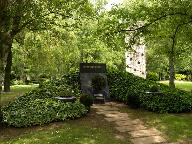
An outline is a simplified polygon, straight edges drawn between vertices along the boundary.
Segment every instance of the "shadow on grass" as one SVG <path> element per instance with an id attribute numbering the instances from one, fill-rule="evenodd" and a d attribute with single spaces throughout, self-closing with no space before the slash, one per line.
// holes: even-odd
<path id="1" fill-rule="evenodd" d="M 161 131 L 166 137 L 167 135 L 167 139 L 172 142 L 179 141 L 187 141 L 191 139 L 192 139 L 192 113 L 188 113 L 172 114 L 159 114 L 151 112 L 146 111 L 142 109 L 133 109 L 126 107 L 128 108 L 122 108 L 121 111 L 124 112 L 128 113 L 130 117 L 134 118 L 138 118 L 144 122 L 145 122 L 145 125 L 149 127 L 154 127 Z M 191 142 L 192 144 L 192 141 Z"/>
<path id="2" fill-rule="evenodd" d="M 4 127 L 3 132 L 0 133 L 0 143 L 4 144 L 5 143 L 13 143 L 22 144 L 24 143 L 29 144 L 33 143 L 34 144 L 49 144 L 47 143 L 54 144 L 108 144 L 130 144 L 129 137 L 128 135 L 124 135 L 115 130 L 113 124 L 106 121 L 105 121 L 103 116 L 96 114 L 96 113 L 92 108 L 91 111 L 86 117 L 74 120 L 67 121 L 63 122 L 57 122 L 42 126 L 36 126 L 28 128 L 22 128 Z"/>

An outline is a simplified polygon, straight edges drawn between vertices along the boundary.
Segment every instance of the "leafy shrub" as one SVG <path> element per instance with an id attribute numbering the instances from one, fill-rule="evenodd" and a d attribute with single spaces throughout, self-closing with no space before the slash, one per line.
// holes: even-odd
<path id="1" fill-rule="evenodd" d="M 186 80 L 187 76 L 182 74 L 175 74 L 175 79 L 178 80 Z"/>
<path id="2" fill-rule="evenodd" d="M 159 81 L 158 74 L 154 72 L 150 72 L 148 73 L 147 74 L 147 80 L 156 81 L 158 81 L 158 79 Z"/>
<path id="3" fill-rule="evenodd" d="M 90 107 L 93 103 L 93 100 L 91 96 L 87 94 L 82 94 L 80 97 L 80 102 L 86 107 L 88 111 L 90 111 Z"/>
<path id="4" fill-rule="evenodd" d="M 0 126 L 3 122 L 3 115 L 1 105 L 0 108 Z"/>
<path id="5" fill-rule="evenodd" d="M 167 86 L 163 84 L 157 84 L 156 82 L 143 79 L 127 72 L 123 71 L 114 70 L 110 70 L 107 75 L 108 77 L 109 86 L 110 90 L 110 96 L 114 99 L 125 103 L 135 108 L 140 107 L 142 107 L 146 109 L 151 111 L 163 113 L 166 112 L 170 112 L 174 113 L 190 111 L 192 110 L 192 95 L 191 93 L 176 89 L 172 89 Z M 160 92 L 161 93 L 153 94 L 145 93 L 150 90 L 155 91 L 159 90 Z"/>
<path id="6" fill-rule="evenodd" d="M 189 93 L 181 90 L 175 89 L 170 89 L 168 86 L 161 84 L 160 89 L 161 93 L 151 94 L 145 94 L 141 97 L 142 105 L 145 109 L 156 112 L 163 113 L 167 112 L 172 113 L 187 112 L 192 110 L 192 95 Z"/>
<path id="7" fill-rule="evenodd" d="M 40 99 L 30 100 L 26 102 L 20 101 L 16 101 L 3 108 L 3 116 L 4 122 L 5 122 L 9 125 L 11 125 L 17 127 L 24 127 L 34 125 L 40 125 L 54 121 L 59 121 L 68 119 L 72 119 L 80 117 L 85 114 L 86 114 L 87 110 L 86 110 L 84 105 L 80 104 L 77 100 L 75 103 L 63 103 L 59 101 L 56 101 L 52 99 L 48 98 L 44 99 Z"/>
<path id="8" fill-rule="evenodd" d="M 135 108 L 139 108 L 141 104 L 140 98 L 141 94 L 142 93 L 138 93 L 138 89 L 137 85 L 133 85 L 129 87 L 129 91 L 128 91 L 126 96 L 127 98 L 127 103 L 130 107 Z"/>
<path id="9" fill-rule="evenodd" d="M 65 84 L 69 85 L 74 89 L 80 89 L 80 77 L 79 72 L 71 72 L 71 73 L 63 75 L 62 80 L 63 82 L 64 80 Z"/>
<path id="10" fill-rule="evenodd" d="M 103 76 L 99 75 L 97 75 L 93 77 L 92 80 L 91 84 L 94 90 L 103 90 L 106 86 L 106 80 Z"/>
<path id="11" fill-rule="evenodd" d="M 56 80 L 50 80 L 42 83 L 41 87 L 38 88 L 32 91 L 27 93 L 22 96 L 17 98 L 14 102 L 11 103 L 7 106 L 3 108 L 3 119 L 8 125 L 12 125 L 16 127 L 24 127 L 32 125 L 39 125 L 53 121 L 65 120 L 66 119 L 71 119 L 79 117 L 83 115 L 87 112 L 87 110 L 84 105 L 77 101 L 74 103 L 69 103 L 71 102 L 64 103 L 56 100 L 55 97 L 58 96 L 74 96 L 78 98 L 80 97 L 81 93 L 78 87 L 74 88 L 73 87 L 73 86 L 67 84 L 66 79 Z"/>
<path id="12" fill-rule="evenodd" d="M 159 92 L 159 85 L 155 84 L 153 84 L 152 86 L 151 84 L 149 91 L 152 92 Z"/>
<path id="13" fill-rule="evenodd" d="M 13 80 L 13 85 L 24 85 L 25 83 L 21 80 L 15 80 L 14 82 Z"/>
<path id="14" fill-rule="evenodd" d="M 149 85 L 155 82 L 147 81 L 142 78 L 134 76 L 134 75 L 125 71 L 110 70 L 107 75 L 108 79 L 110 95 L 113 99 L 126 103 L 129 103 L 130 105 L 130 101 L 127 100 L 130 99 L 137 97 L 139 98 L 141 94 L 148 90 L 149 89 Z M 134 106 L 134 103 L 133 104 Z"/>

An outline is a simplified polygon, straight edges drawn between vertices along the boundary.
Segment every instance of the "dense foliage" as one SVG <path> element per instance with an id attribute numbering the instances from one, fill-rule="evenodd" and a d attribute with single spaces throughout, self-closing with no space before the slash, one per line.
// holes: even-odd
<path id="1" fill-rule="evenodd" d="M 18 100 L 4 108 L 3 111 L 4 122 L 5 122 L 9 125 L 11 125 L 17 127 L 24 127 L 34 125 L 40 125 L 54 121 L 59 121 L 69 119 L 74 119 L 83 116 L 87 111 L 85 107 L 81 103 L 77 101 L 74 103 L 69 102 L 65 103 L 51 99 L 47 98 L 45 99 L 40 99 L 30 100 L 26 102 L 22 102 Z"/>
<path id="2" fill-rule="evenodd" d="M 175 77 L 176 80 L 186 80 L 187 76 L 183 74 L 176 74 Z"/>
<path id="3" fill-rule="evenodd" d="M 92 78 L 91 84 L 94 90 L 99 91 L 99 90 L 103 90 L 106 86 L 106 81 L 104 77 L 100 75 L 96 75 L 96 76 Z"/>
<path id="4" fill-rule="evenodd" d="M 157 73 L 153 72 L 149 72 L 148 74 L 147 72 L 147 77 L 146 77 L 148 80 L 157 81 L 159 80 Z"/>
<path id="5" fill-rule="evenodd" d="M 45 82 L 38 88 L 30 92 L 23 95 L 23 96 L 19 97 L 14 101 L 10 103 L 2 109 L 3 113 L 3 121 L 9 125 L 11 125 L 17 127 L 24 127 L 33 125 L 37 125 L 47 123 L 54 121 L 58 121 L 68 119 L 72 119 L 80 117 L 86 114 L 88 112 L 87 111 L 86 107 L 77 100 L 77 101 L 73 103 L 71 102 L 67 102 L 65 103 L 60 101 L 55 98 L 57 96 L 75 96 L 79 98 L 81 94 L 78 88 L 75 89 L 65 83 L 65 79 L 64 78 L 61 80 L 54 80 Z"/>
<path id="6" fill-rule="evenodd" d="M 148 89 L 149 91 L 151 81 L 147 81 L 142 78 L 134 76 L 135 75 L 122 71 L 113 70 L 108 72 L 108 81 L 110 90 L 110 97 L 116 100 L 121 101 L 134 107 L 138 107 L 141 105 L 140 100 L 140 96 L 142 96 Z"/>
<path id="7" fill-rule="evenodd" d="M 191 111 L 192 109 L 192 94 L 188 92 L 177 89 L 172 89 L 168 86 L 163 84 L 158 83 L 152 80 L 147 80 L 136 76 L 132 74 L 125 71 L 121 71 L 114 69 L 108 69 L 107 76 L 110 94 L 110 99 L 122 102 L 134 108 L 139 108 L 139 107 L 147 109 L 147 110 L 156 112 L 161 113 L 169 112 L 174 113 L 184 112 Z M 66 77 L 64 78 L 72 81 L 70 82 L 72 83 L 77 83 L 78 81 L 77 77 L 79 77 L 80 76 L 76 73 L 72 73 Z M 71 78 L 73 77 L 74 79 Z"/>
<path id="8" fill-rule="evenodd" d="M 166 112 L 175 113 L 184 112 L 188 112 L 192 110 L 192 95 L 188 92 L 176 89 L 171 89 L 167 86 L 161 84 L 160 87 L 160 91 L 163 93 L 155 94 L 144 94 L 141 98 L 140 96 L 142 103 L 142 107 L 143 107 L 148 110 L 162 113 Z"/>
<path id="9" fill-rule="evenodd" d="M 86 94 L 82 94 L 80 97 L 80 102 L 85 106 L 88 111 L 90 111 L 90 108 L 93 103 L 93 99 L 91 95 Z"/>
<path id="10" fill-rule="evenodd" d="M 176 89 L 172 89 L 167 86 L 162 84 L 158 84 L 153 81 L 146 80 L 142 78 L 137 77 L 132 74 L 125 72 L 119 71 L 113 70 L 115 71 L 109 71 L 108 74 L 108 79 L 110 90 L 110 97 L 116 100 L 121 101 L 133 107 L 142 107 L 146 109 L 151 111 L 163 113 L 164 112 L 171 112 L 175 113 L 182 112 L 191 111 L 192 109 L 192 94 L 181 90 Z M 153 87 L 157 85 L 159 85 L 159 93 L 153 93 L 147 92 Z"/>

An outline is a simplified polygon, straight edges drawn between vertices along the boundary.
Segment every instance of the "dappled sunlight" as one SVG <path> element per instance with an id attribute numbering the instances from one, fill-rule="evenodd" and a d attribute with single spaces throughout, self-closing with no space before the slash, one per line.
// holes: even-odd
<path id="1" fill-rule="evenodd" d="M 91 111 L 86 117 L 75 120 L 71 120 L 63 122 L 56 122 L 52 123 L 42 126 L 35 126 L 27 128 L 17 128 L 16 127 L 15 132 L 20 132 L 16 134 L 18 135 L 12 135 L 15 134 L 12 128 L 5 128 L 5 130 L 4 130 L 7 134 L 5 138 L 1 134 L 1 138 L 0 143 L 4 144 L 4 143 L 31 144 L 40 144 L 38 143 L 45 144 L 79 144 L 108 144 L 106 143 L 115 144 L 127 144 L 129 140 L 129 136 L 118 133 L 111 124 L 111 123 L 106 122 L 102 116 L 96 114 L 94 110 L 92 108 Z M 7 133 L 7 130 L 8 131 L 12 131 L 13 133 Z"/>
<path id="2" fill-rule="evenodd" d="M 147 110 L 139 109 L 133 109 L 126 107 L 128 108 L 123 108 L 119 111 L 127 112 L 131 118 L 138 118 L 144 121 L 145 125 L 148 127 L 154 127 L 161 131 L 162 133 L 165 137 L 166 138 L 171 141 L 184 141 L 188 139 L 192 138 L 192 117 L 191 113 L 187 113 L 169 114 L 161 114 L 145 111 Z"/>

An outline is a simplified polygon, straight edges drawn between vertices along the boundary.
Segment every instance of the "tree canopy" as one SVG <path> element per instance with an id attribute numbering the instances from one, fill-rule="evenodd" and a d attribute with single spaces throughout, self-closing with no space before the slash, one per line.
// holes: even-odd
<path id="1" fill-rule="evenodd" d="M 111 66 L 125 69 L 124 54 L 125 50 L 140 42 L 141 37 L 143 39 L 148 51 L 148 70 L 158 72 L 163 70 L 165 73 L 169 72 L 170 86 L 174 87 L 174 80 L 175 72 L 186 71 L 191 71 L 191 61 L 190 54 L 192 51 L 191 45 L 192 41 L 191 35 L 192 29 L 192 2 L 189 0 L 156 0 L 139 0 L 125 1 L 120 5 L 115 5 L 109 10 L 105 10 L 105 5 L 108 1 L 99 0 L 94 2 L 86 0 L 74 0 L 70 1 L 62 0 L 42 1 L 36 0 L 0 0 L 0 84 L 4 81 L 6 86 L 6 80 L 10 81 L 11 66 L 13 75 L 22 79 L 27 79 L 27 77 L 36 79 L 42 76 L 51 77 L 59 77 L 68 72 L 76 70 L 81 62 L 104 62 Z M 126 42 L 127 37 L 130 38 Z M 12 63 L 13 56 L 13 65 Z"/>

